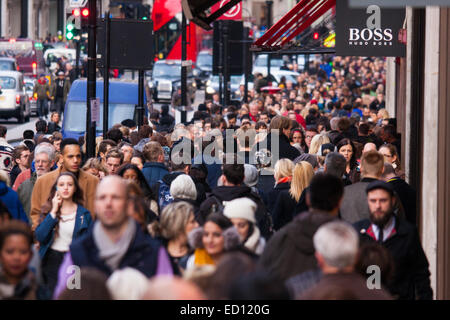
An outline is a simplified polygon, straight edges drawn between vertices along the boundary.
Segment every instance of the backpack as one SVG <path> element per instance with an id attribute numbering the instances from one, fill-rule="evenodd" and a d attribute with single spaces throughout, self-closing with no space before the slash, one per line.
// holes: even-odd
<path id="1" fill-rule="evenodd" d="M 158 201 L 159 207 L 160 212 L 169 204 L 173 202 L 174 198 L 173 197 L 170 193 L 170 186 L 165 183 L 164 181 L 160 180 L 156 181 L 159 185 L 158 192 Z"/>

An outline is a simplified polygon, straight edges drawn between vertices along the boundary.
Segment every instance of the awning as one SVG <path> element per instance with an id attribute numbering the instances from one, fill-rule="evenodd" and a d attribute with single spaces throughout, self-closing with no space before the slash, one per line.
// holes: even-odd
<path id="1" fill-rule="evenodd" d="M 295 6 L 262 36 L 256 40 L 252 46 L 252 51 L 276 51 L 286 47 L 289 43 L 293 39 L 308 28 L 313 23 L 329 10 L 333 8 L 336 4 L 336 0 L 302 0 Z"/>

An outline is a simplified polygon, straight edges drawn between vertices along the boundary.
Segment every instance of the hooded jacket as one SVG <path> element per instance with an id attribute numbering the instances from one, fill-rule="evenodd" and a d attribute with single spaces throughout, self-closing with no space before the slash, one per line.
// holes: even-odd
<path id="1" fill-rule="evenodd" d="M 29 222 L 28 218 L 19 199 L 18 195 L 16 192 L 6 185 L 6 183 L 0 180 L 0 199 L 7 208 L 13 219 L 24 221 L 28 224 Z"/>
<path id="2" fill-rule="evenodd" d="M 255 217 L 259 228 L 262 234 L 267 240 L 270 236 L 269 224 L 267 220 L 268 218 L 266 207 L 260 197 L 252 191 L 250 187 L 244 186 L 221 186 L 214 189 L 207 199 L 204 201 L 200 207 L 199 216 L 198 220 L 199 224 L 203 225 L 207 217 L 211 212 L 212 205 L 219 203 L 217 202 L 230 201 L 239 198 L 246 197 L 254 201 L 257 205 L 257 209 L 255 213 Z"/>
<path id="3" fill-rule="evenodd" d="M 170 172 L 168 170 L 163 163 L 155 162 L 146 162 L 143 167 L 142 172 L 149 186 L 152 188 L 158 180 L 162 179 L 162 178 Z"/>
<path id="4" fill-rule="evenodd" d="M 317 268 L 317 262 L 314 253 L 313 236 L 320 226 L 335 219 L 332 215 L 326 212 L 310 210 L 297 216 L 288 224 L 273 235 L 266 245 L 265 249 L 259 260 L 259 267 L 278 277 L 280 281 L 284 282 L 293 276 L 312 269 Z"/>

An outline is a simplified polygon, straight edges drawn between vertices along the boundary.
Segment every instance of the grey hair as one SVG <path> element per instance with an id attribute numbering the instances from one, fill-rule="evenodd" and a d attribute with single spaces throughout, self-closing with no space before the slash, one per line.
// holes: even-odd
<path id="1" fill-rule="evenodd" d="M 195 184 L 191 177 L 185 174 L 182 174 L 175 178 L 172 182 L 170 188 L 170 192 L 173 197 L 173 198 L 177 198 L 195 200 L 197 199 L 197 192 Z"/>
<path id="2" fill-rule="evenodd" d="M 345 172 L 346 168 L 346 160 L 344 156 L 337 152 L 332 152 L 328 153 L 325 159 L 326 173 L 330 174 L 339 178 L 342 178 Z"/>
<path id="3" fill-rule="evenodd" d="M 340 119 L 339 117 L 333 117 L 330 121 L 330 126 L 331 130 L 338 130 L 338 123 Z"/>
<path id="4" fill-rule="evenodd" d="M 357 233 L 353 227 L 346 222 L 340 221 L 333 221 L 323 225 L 318 229 L 313 238 L 315 250 L 320 254 L 328 265 L 340 269 L 340 270 L 353 265 L 355 262 L 359 247 L 359 238 Z"/>
<path id="5" fill-rule="evenodd" d="M 48 156 L 50 162 L 54 160 L 56 155 L 55 148 L 50 143 L 46 142 L 43 142 L 36 146 L 36 147 L 34 151 L 35 156 L 42 153 L 46 153 Z"/>

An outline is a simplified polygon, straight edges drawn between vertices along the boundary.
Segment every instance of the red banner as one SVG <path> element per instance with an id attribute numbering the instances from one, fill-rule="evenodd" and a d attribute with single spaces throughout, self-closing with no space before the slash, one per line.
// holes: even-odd
<path id="1" fill-rule="evenodd" d="M 219 16 L 218 20 L 242 20 L 242 2 L 240 2 L 226 12 L 220 17 Z M 215 12 L 229 2 L 229 0 L 221 0 L 221 1 L 215 4 L 212 8 L 212 12 Z"/>

